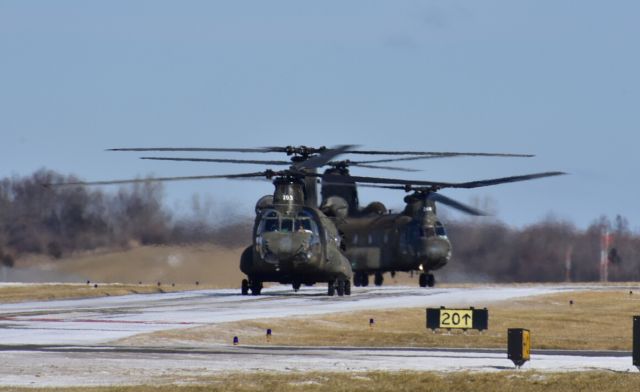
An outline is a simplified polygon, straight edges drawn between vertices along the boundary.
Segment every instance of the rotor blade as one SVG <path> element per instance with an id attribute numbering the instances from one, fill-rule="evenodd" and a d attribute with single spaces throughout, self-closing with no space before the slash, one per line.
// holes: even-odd
<path id="1" fill-rule="evenodd" d="M 553 176 L 562 175 L 567 174 L 563 172 L 547 172 L 516 176 L 506 177 L 484 180 L 459 183 L 453 183 L 413 180 L 409 180 L 384 178 L 353 176 L 345 176 L 346 180 L 354 181 L 359 183 L 380 184 L 397 185 L 424 186 L 433 187 L 438 189 L 447 188 L 475 188 L 513 182 L 524 181 Z"/>
<path id="2" fill-rule="evenodd" d="M 278 147 L 245 148 L 207 148 L 193 147 L 195 148 L 187 147 L 181 148 L 167 147 L 155 147 L 151 148 L 113 148 L 105 150 L 107 151 L 128 151 L 147 152 L 151 151 L 164 152 L 232 152 L 251 153 L 286 152 L 286 148 Z"/>
<path id="3" fill-rule="evenodd" d="M 333 148 L 327 149 L 323 151 L 319 154 L 308 159 L 300 162 L 294 163 L 294 167 L 297 169 L 313 169 L 321 167 L 325 165 L 329 162 L 335 157 L 354 147 L 354 145 L 340 145 Z"/>
<path id="4" fill-rule="evenodd" d="M 371 155 L 425 155 L 437 157 L 467 156 L 501 157 L 532 157 L 535 155 L 529 154 L 498 153 L 466 152 L 436 152 L 414 151 L 393 151 L 371 150 L 349 150 L 344 153 Z"/>
<path id="5" fill-rule="evenodd" d="M 427 197 L 432 200 L 448 206 L 452 208 L 456 209 L 468 214 L 476 216 L 485 216 L 489 215 L 482 211 L 469 206 L 447 197 L 436 192 L 430 192 Z M 388 189 L 407 190 L 401 186 L 397 186 L 389 185 L 391 186 L 368 184 L 364 184 L 359 187 L 380 188 Z"/>
<path id="6" fill-rule="evenodd" d="M 419 156 L 408 157 L 398 158 L 394 158 L 374 160 L 360 161 L 350 161 L 350 163 L 366 164 L 373 163 L 398 162 L 396 161 L 409 161 L 418 160 L 433 159 L 446 158 L 457 157 L 460 155 L 423 155 Z"/>
<path id="7" fill-rule="evenodd" d="M 255 160 L 233 159 L 219 159 L 215 158 L 211 159 L 207 158 L 188 158 L 166 157 L 142 157 L 139 159 L 148 160 L 173 161 L 202 162 L 227 163 L 242 164 L 253 164 L 276 165 L 290 165 L 291 161 L 279 160 Z M 364 164 L 361 162 L 357 162 L 349 161 L 349 165 L 367 168 L 390 170 L 410 172 L 418 172 L 418 169 L 403 168 L 388 166 L 381 166 Z M 419 157 L 416 159 L 424 159 L 427 157 Z M 383 161 L 395 161 L 393 160 L 380 160 Z M 406 159 L 397 159 L 401 161 Z"/>
<path id="8" fill-rule="evenodd" d="M 421 170 L 415 169 L 406 168 L 398 167 L 387 166 L 373 165 L 365 164 L 353 162 L 350 162 L 349 165 L 352 166 L 367 168 L 375 169 L 390 170 L 394 171 L 413 172 L 417 172 Z"/>
<path id="9" fill-rule="evenodd" d="M 105 150 L 107 151 L 128 151 L 147 152 L 151 151 L 162 152 L 229 152 L 252 153 L 264 153 L 277 152 L 286 153 L 296 149 L 294 146 L 283 147 L 275 146 L 269 147 L 247 148 L 220 148 L 198 147 L 175 147 L 113 148 Z M 532 157 L 535 155 L 527 154 L 495 153 L 454 152 L 437 152 L 415 151 L 395 151 L 373 150 L 362 150 L 348 149 L 355 146 L 351 146 L 340 153 L 344 154 L 379 155 L 424 155 L 436 157 L 467 156 L 507 157 Z M 322 151 L 322 148 L 317 149 L 300 146 L 299 149 L 307 149 L 313 152 Z"/>
<path id="10" fill-rule="evenodd" d="M 195 158 L 187 158 L 165 157 L 142 157 L 139 159 L 148 160 L 175 161 L 203 162 L 229 163 L 244 164 L 254 164 L 277 165 L 289 165 L 292 163 L 290 161 L 278 160 L 253 160 L 231 159 L 217 159 Z"/>
<path id="11" fill-rule="evenodd" d="M 481 187 L 496 185 L 500 184 L 524 181 L 567 174 L 568 173 L 555 171 L 557 172 L 547 172 L 516 176 L 505 177 L 485 180 L 473 181 L 461 183 L 443 183 L 438 188 L 463 188 L 467 189 Z"/>
<path id="12" fill-rule="evenodd" d="M 386 185 L 366 184 L 360 184 L 359 187 L 388 189 L 401 190 L 405 190 L 406 192 L 406 187 L 401 185 Z M 330 183 L 331 185 L 335 185 L 333 184 L 335 183 Z M 338 185 L 339 184 L 335 184 L 336 185 Z"/>
<path id="13" fill-rule="evenodd" d="M 428 199 L 435 201 L 468 214 L 475 216 L 487 216 L 487 214 L 479 210 L 459 202 L 455 200 L 442 195 L 438 193 L 433 192 L 428 195 Z"/>
<path id="14" fill-rule="evenodd" d="M 269 172 L 256 172 L 252 173 L 248 173 L 227 175 L 190 176 L 176 177 L 161 177 L 138 179 L 115 180 L 101 181 L 93 181 L 87 182 L 83 181 L 60 183 L 42 184 L 45 186 L 51 186 L 55 187 L 62 186 L 76 186 L 107 185 L 130 184 L 137 183 L 156 182 L 179 181 L 199 180 L 208 179 L 238 179 L 267 176 Z"/>
<path id="15" fill-rule="evenodd" d="M 392 178 L 372 177 L 353 176 L 331 175 L 322 178 L 322 182 L 325 184 L 341 186 L 353 186 L 353 182 L 368 184 L 378 184 L 401 185 L 412 185 L 435 186 L 441 183 L 426 181 L 422 181 L 404 180 Z M 398 189 L 404 189 L 403 186 Z M 322 174 L 317 176 L 322 177 Z"/>

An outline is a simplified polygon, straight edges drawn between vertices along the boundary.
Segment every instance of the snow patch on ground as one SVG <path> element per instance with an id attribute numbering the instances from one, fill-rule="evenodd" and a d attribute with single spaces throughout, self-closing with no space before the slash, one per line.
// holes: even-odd
<path id="1" fill-rule="evenodd" d="M 142 333 L 251 319 L 314 315 L 372 309 L 412 307 L 465 306 L 485 307 L 491 302 L 557 292 L 568 288 L 547 286 L 529 287 L 495 287 L 427 289 L 403 287 L 364 288 L 354 289 L 352 296 L 338 297 L 327 297 L 324 288 L 306 288 L 297 293 L 285 286 L 277 286 L 266 289 L 263 296 L 240 296 L 237 290 L 212 290 L 105 297 L 82 299 L 4 304 L 0 306 L 0 341 L 4 344 L 101 344 Z"/>
<path id="2" fill-rule="evenodd" d="M 253 372 L 258 371 L 281 372 L 356 372 L 379 371 L 495 372 L 514 369 L 514 365 L 506 358 L 506 354 L 431 352 L 421 352 L 397 350 L 368 351 L 364 350 L 346 351 L 324 350 L 282 350 L 275 355 L 269 352 L 258 352 L 231 347 L 229 352 L 212 355 L 190 354 L 145 355 L 120 353 L 72 353 L 4 352 L 0 360 L 0 385 L 55 387 L 78 385 L 89 386 L 127 384 L 154 384 L 171 383 L 179 380 L 184 383 L 197 382 L 199 378 L 232 372 Z M 596 357 L 536 355 L 522 369 L 546 372 L 559 372 L 601 370 L 621 372 L 638 372 L 631 364 L 631 357 Z"/>
<path id="3" fill-rule="evenodd" d="M 277 352 L 255 348 L 221 346 L 220 353 L 209 355 L 198 353 L 169 353 L 119 352 L 107 350 L 83 352 L 82 347 L 94 348 L 112 341 L 142 333 L 251 319 L 312 315 L 373 309 L 412 307 L 465 306 L 484 307 L 498 301 L 587 288 L 574 285 L 564 286 L 485 286 L 481 287 L 424 289 L 409 287 L 355 288 L 350 297 L 327 297 L 323 287 L 304 288 L 296 294 L 288 287 L 278 286 L 265 289 L 263 297 L 239 296 L 237 290 L 210 290 L 55 301 L 43 301 L 0 305 L 0 342 L 5 346 L 0 359 L 0 386 L 73 386 L 188 382 L 197 382 L 203 377 L 230 372 L 273 371 L 277 372 L 306 371 L 348 372 L 383 371 L 497 371 L 514 368 L 505 354 L 406 350 L 399 349 L 377 350 L 356 349 L 350 350 L 276 348 Z M 536 355 L 523 368 L 544 371 L 579 371 L 590 370 L 635 371 L 630 357 L 600 357 Z M 19 345 L 80 345 L 80 352 L 50 351 L 20 351 Z"/>

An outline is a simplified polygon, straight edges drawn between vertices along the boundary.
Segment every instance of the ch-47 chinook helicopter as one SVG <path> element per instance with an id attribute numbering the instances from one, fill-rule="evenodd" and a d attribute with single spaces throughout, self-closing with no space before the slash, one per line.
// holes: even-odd
<path id="1" fill-rule="evenodd" d="M 369 282 L 369 274 L 375 274 L 374 283 L 379 286 L 383 284 L 383 273 L 401 271 L 408 272 L 419 271 L 419 286 L 424 287 L 433 287 L 436 280 L 431 272 L 444 267 L 452 256 L 452 245 L 447 236 L 445 228 L 436 215 L 436 203 L 441 203 L 470 215 L 481 216 L 486 214 L 474 208 L 437 193 L 442 188 L 463 188 L 467 189 L 535 179 L 545 177 L 566 174 L 559 171 L 459 183 L 432 183 L 427 186 L 415 186 L 409 181 L 402 186 L 396 185 L 360 185 L 367 187 L 398 189 L 411 193 L 403 198 L 406 205 L 401 213 L 389 214 L 382 203 L 373 203 L 354 214 L 347 215 L 348 208 L 344 200 L 333 196 L 325 199 L 322 210 L 330 216 L 335 217 L 336 225 L 343 237 L 345 251 L 352 265 L 355 286 L 367 286 Z M 337 217 L 335 211 L 339 211 Z"/>
<path id="2" fill-rule="evenodd" d="M 317 274 L 289 274 L 282 269 L 271 269 L 276 261 L 291 260 L 292 254 L 265 253 L 265 243 L 292 243 L 294 249 L 302 240 L 296 238 L 298 226 L 305 226 L 296 220 L 302 204 L 318 217 L 309 231 L 315 232 L 315 226 L 330 227 L 325 237 L 330 239 L 336 234 L 335 245 L 346 254 L 353 271 L 355 286 L 367 286 L 369 274 L 376 274 L 375 284 L 382 285 L 382 273 L 389 271 L 420 271 L 419 286 L 433 286 L 435 280 L 430 271 L 440 268 L 448 262 L 451 254 L 451 246 L 443 226 L 436 217 L 435 201 L 440 202 L 471 214 L 480 215 L 479 211 L 436 193 L 441 188 L 473 188 L 564 174 L 560 172 L 551 172 L 461 183 L 451 183 L 351 176 L 348 166 L 409 171 L 415 170 L 371 164 L 376 163 L 465 156 L 532 157 L 521 154 L 468 153 L 404 151 L 361 151 L 345 146 L 334 149 L 290 146 L 258 148 L 140 148 L 114 149 L 118 151 L 149 151 L 230 152 L 253 153 L 280 152 L 291 156 L 291 161 L 205 158 L 149 157 L 140 158 L 155 160 L 252 164 L 292 165 L 288 171 L 272 172 L 271 176 L 276 175 L 274 195 L 262 197 L 256 207 L 256 220 L 253 233 L 254 244 L 246 249 L 242 256 L 241 269 L 249 278 L 242 283 L 243 295 L 250 289 L 253 294 L 259 294 L 263 281 L 274 281 L 293 284 L 295 291 L 302 285 L 323 281 Z M 382 203 L 374 202 L 361 209 L 358 205 L 356 183 L 370 184 L 365 186 L 414 190 L 413 194 L 404 198 L 407 205 L 402 214 L 388 214 Z M 329 153 L 333 157 L 339 154 L 408 155 L 413 156 L 365 161 L 330 161 Z M 330 279 L 328 293 L 350 293 L 349 283 Z M 318 177 L 322 178 L 322 203 L 318 209 L 316 183 Z M 331 166 L 321 176 L 315 172 L 320 166 Z M 285 203 L 290 194 L 300 194 L 293 203 Z M 292 178 L 303 187 L 291 185 Z M 284 183 L 289 184 L 285 194 L 282 188 Z M 262 264 L 266 269 L 250 269 Z M 219 176 L 215 178 L 240 178 L 229 176 Z M 291 212 L 282 215 L 283 208 Z M 295 204 L 296 208 L 282 207 Z M 256 173 L 263 177 L 266 172 Z M 332 242 L 328 249 L 334 250 Z M 272 206 L 282 206 L 275 210 Z"/>
<path id="3" fill-rule="evenodd" d="M 49 186 L 76 186 L 124 184 L 154 181 L 159 182 L 184 180 L 265 178 L 272 180 L 275 188 L 273 194 L 261 197 L 256 205 L 256 216 L 253 231 L 253 243 L 243 251 L 239 268 L 247 275 L 247 279 L 242 280 L 241 291 L 243 295 L 249 294 L 260 295 L 264 282 L 275 282 L 292 284 L 296 291 L 302 284 L 310 285 L 320 282 L 328 282 L 328 295 L 350 295 L 351 266 L 340 247 L 340 236 L 333 222 L 317 208 L 315 196 L 310 193 L 315 192 L 315 185 L 318 175 L 314 170 L 352 146 L 341 146 L 334 149 L 326 149 L 310 158 L 293 162 L 288 169 L 279 171 L 268 170 L 257 172 L 227 175 L 164 177 L 141 179 L 45 184 Z"/>

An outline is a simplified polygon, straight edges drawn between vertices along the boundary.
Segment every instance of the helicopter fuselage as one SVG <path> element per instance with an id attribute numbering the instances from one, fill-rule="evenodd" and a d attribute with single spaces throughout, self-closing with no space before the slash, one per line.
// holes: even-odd
<path id="1" fill-rule="evenodd" d="M 365 273 L 399 271 L 433 271 L 441 268 L 447 264 L 451 256 L 451 244 L 446 234 L 444 227 L 439 221 L 427 222 L 402 214 L 386 214 L 377 216 L 350 217 L 339 227 L 343 234 L 346 245 L 346 254 L 351 263 L 352 269 L 357 273 Z"/>
<path id="2" fill-rule="evenodd" d="M 253 245 L 247 248 L 242 255 L 240 268 L 248 277 L 264 282 L 297 283 L 310 285 L 319 282 L 330 282 L 339 279 L 350 279 L 352 273 L 349 263 L 339 248 L 341 240 L 333 223 L 319 210 L 308 207 L 302 207 L 294 214 L 283 213 L 272 207 L 262 211 L 256 217 L 253 233 Z"/>
<path id="3" fill-rule="evenodd" d="M 275 190 L 273 196 L 266 196 L 260 199 L 256 207 L 256 217 L 252 233 L 253 243 L 242 252 L 240 270 L 247 275 L 249 284 L 253 291 L 259 293 L 262 282 L 292 283 L 295 289 L 302 284 L 309 285 L 320 282 L 328 282 L 331 289 L 334 284 L 343 285 L 351 279 L 352 275 L 351 265 L 341 250 L 341 239 L 333 221 L 318 209 L 307 205 L 304 184 L 300 179 L 281 177 L 274 180 Z"/>

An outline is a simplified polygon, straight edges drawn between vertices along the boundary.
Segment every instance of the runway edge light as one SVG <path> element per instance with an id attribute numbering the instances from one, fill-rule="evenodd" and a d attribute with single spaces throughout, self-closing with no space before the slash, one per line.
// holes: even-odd
<path id="1" fill-rule="evenodd" d="M 530 332 L 528 329 L 518 328 L 510 328 L 508 331 L 508 357 L 514 364 L 518 368 L 530 359 L 530 350 L 531 346 L 530 339 Z"/>
<path id="2" fill-rule="evenodd" d="M 640 316 L 633 316 L 633 365 L 637 367 L 640 371 Z"/>

